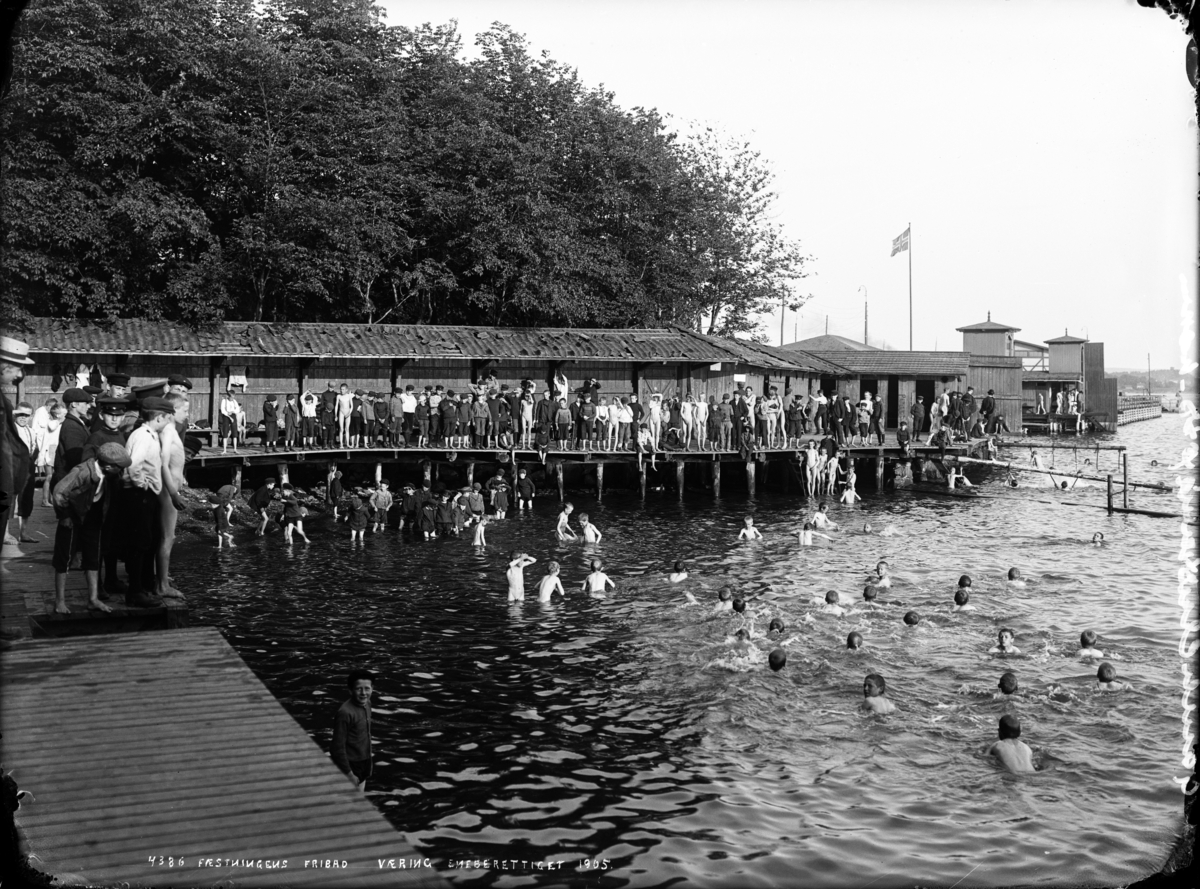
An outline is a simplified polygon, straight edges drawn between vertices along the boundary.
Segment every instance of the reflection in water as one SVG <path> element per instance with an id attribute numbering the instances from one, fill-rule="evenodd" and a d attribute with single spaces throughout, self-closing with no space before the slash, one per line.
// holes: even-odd
<path id="1" fill-rule="evenodd" d="M 1005 499 L 963 500 L 868 492 L 860 507 L 830 507 L 843 528 L 895 525 L 895 537 L 844 530 L 803 549 L 794 537 L 806 505 L 783 495 L 713 500 L 707 495 L 638 500 L 616 493 L 586 508 L 605 536 L 598 546 L 555 541 L 553 502 L 490 526 L 486 551 L 463 541 L 418 542 L 371 538 L 363 549 L 318 531 L 312 548 L 285 550 L 277 538 L 251 542 L 232 556 L 194 545 L 178 556 L 180 576 L 221 578 L 195 597 L 197 623 L 216 623 L 297 720 L 326 748 L 345 672 L 364 663 L 377 671 L 375 803 L 430 858 L 491 857 L 572 861 L 560 872 L 511 875 L 520 882 L 551 884 L 596 877 L 575 859 L 608 859 L 610 885 L 650 885 L 681 877 L 690 885 L 883 885 L 905 882 L 1011 885 L 1067 875 L 1082 882 L 1123 883 L 1156 869 L 1180 824 L 1181 799 L 1169 780 L 1179 769 L 1175 561 L 1179 529 L 1168 521 L 1028 501 L 1017 490 Z M 525 573 L 531 591 L 550 559 L 560 562 L 567 599 L 507 607 L 504 571 L 512 547 L 539 558 Z M 1021 778 L 1000 773 L 986 755 L 1000 714 L 1017 713 L 1045 771 Z M 1092 692 L 1096 665 L 1076 659 L 1079 632 L 1090 627 L 1135 693 L 1099 696 Z M 872 718 L 858 710 L 865 673 L 883 673 L 896 713 Z M 578 592 L 592 558 L 600 558 L 619 588 L 609 601 Z M 1165 463 L 1177 459 L 1145 423 L 1120 438 Z M 874 608 L 862 602 L 863 583 L 882 557 L 895 577 Z M 711 613 L 722 584 L 734 584 L 749 603 L 745 615 Z M 957 577 L 972 574 L 974 612 L 951 613 Z M 988 655 L 1001 625 L 1014 630 L 1020 656 Z M 494 871 L 447 871 L 458 885 L 494 885 Z M 812 601 L 835 589 L 852 612 L 837 618 Z M 766 539 L 738 544 L 735 535 L 749 512 Z M 678 585 L 664 579 L 674 559 L 686 559 L 692 576 Z M 997 677 L 1010 669 L 1020 680 L 1017 695 L 998 696 Z M 764 668 L 767 651 L 785 649 L 788 665 L 778 674 Z M 1007 585 L 1005 572 L 1020 566 L 1027 586 Z M 861 651 L 845 648 L 852 629 L 864 637 Z M 915 628 L 900 619 L 911 608 L 925 617 Z M 1103 549 L 1088 544 L 1095 529 L 1107 535 Z M 741 627 L 752 637 L 741 650 L 733 635 Z M 772 617 L 783 619 L 784 633 L 767 634 Z"/>

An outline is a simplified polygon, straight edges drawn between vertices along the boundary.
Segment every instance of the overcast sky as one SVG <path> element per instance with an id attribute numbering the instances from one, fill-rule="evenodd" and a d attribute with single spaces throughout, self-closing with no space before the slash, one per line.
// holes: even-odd
<path id="1" fill-rule="evenodd" d="M 804 308 L 783 318 L 784 342 L 828 332 L 862 340 L 865 287 L 871 344 L 909 348 L 908 253 L 890 257 L 892 240 L 912 222 L 913 348 L 961 349 L 958 327 L 991 318 L 1020 329 L 1017 338 L 1040 341 L 1069 332 L 1105 343 L 1107 366 L 1180 365 L 1179 325 L 1184 285 L 1195 300 L 1197 130 L 1184 60 L 1186 37 L 1180 24 L 1131 0 L 606 0 L 383 0 L 390 24 L 444 23 L 453 18 L 472 52 L 474 36 L 499 20 L 527 36 L 535 50 L 576 68 L 585 84 L 612 89 L 622 107 L 652 106 L 684 126 L 693 119 L 750 137 L 776 172 L 778 220 L 814 259 L 799 291 L 813 295 Z M 763 321 L 770 343 L 780 343 L 780 314 Z"/>

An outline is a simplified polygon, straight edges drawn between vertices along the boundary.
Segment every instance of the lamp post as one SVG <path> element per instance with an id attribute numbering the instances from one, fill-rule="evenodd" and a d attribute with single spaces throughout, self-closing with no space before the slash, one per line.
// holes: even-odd
<path id="1" fill-rule="evenodd" d="M 859 290 L 864 294 L 864 345 L 868 345 L 868 318 L 867 297 L 868 295 L 866 285 L 860 285 Z"/>

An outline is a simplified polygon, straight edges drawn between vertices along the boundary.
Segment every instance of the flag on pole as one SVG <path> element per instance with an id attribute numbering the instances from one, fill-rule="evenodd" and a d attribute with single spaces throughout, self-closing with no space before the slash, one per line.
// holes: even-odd
<path id="1" fill-rule="evenodd" d="M 910 235 L 910 228 L 906 228 L 904 232 L 893 240 L 893 246 L 891 254 L 893 256 L 898 253 L 909 249 Z"/>

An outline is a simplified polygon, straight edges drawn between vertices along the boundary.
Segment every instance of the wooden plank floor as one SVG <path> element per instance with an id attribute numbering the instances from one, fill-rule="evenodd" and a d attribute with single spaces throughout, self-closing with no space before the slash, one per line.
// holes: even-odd
<path id="1" fill-rule="evenodd" d="M 446 886 L 434 868 L 380 870 L 376 859 L 420 858 L 407 841 L 349 781 L 261 683 L 214 627 L 22 642 L 0 652 L 0 713 L 3 719 L 0 759 L 22 788 L 32 793 L 16 816 L 41 869 L 76 884 L 162 887 L 207 885 Z M 310 860 L 346 862 L 345 869 L 305 868 Z M 216 859 L 244 859 L 250 864 L 217 864 Z M 158 863 L 159 857 L 174 860 L 174 867 Z"/>
<path id="2" fill-rule="evenodd" d="M 0 636 L 10 639 L 44 635 L 84 635 L 96 633 L 131 632 L 187 626 L 187 605 L 152 608 L 126 608 L 122 597 L 114 597 L 105 603 L 113 609 L 112 613 L 92 612 L 87 609 L 86 579 L 82 571 L 72 570 L 67 574 L 66 602 L 71 614 L 59 615 L 54 612 L 54 573 L 51 563 L 56 523 L 54 508 L 42 506 L 40 491 L 36 493 L 34 510 L 26 526 L 26 534 L 34 541 L 4 546 L 0 552 Z"/>

